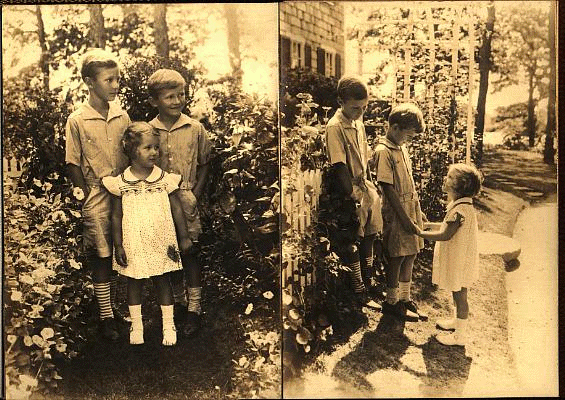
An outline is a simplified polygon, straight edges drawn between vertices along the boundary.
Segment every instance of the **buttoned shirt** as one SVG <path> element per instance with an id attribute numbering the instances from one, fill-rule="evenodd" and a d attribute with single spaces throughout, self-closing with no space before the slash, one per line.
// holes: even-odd
<path id="1" fill-rule="evenodd" d="M 379 139 L 379 143 L 375 149 L 375 161 L 377 172 L 377 183 L 381 182 L 393 185 L 399 196 L 401 201 L 408 197 L 416 197 L 415 190 L 415 186 L 412 174 L 412 167 L 409 155 L 405 145 L 397 145 L 385 137 Z"/>
<path id="2" fill-rule="evenodd" d="M 149 122 L 160 134 L 160 150 L 161 152 L 159 166 L 167 172 L 179 174 L 182 176 L 183 180 L 181 184 L 181 189 L 192 189 L 196 183 L 197 179 L 197 167 L 208 163 L 212 147 L 211 142 L 205 129 L 200 122 L 182 113 L 179 118 L 170 129 L 167 129 L 161 121 L 157 117 Z"/>
<path id="3" fill-rule="evenodd" d="M 107 118 L 105 118 L 88 103 L 81 104 L 68 118 L 65 130 L 66 134 L 66 149 L 65 161 L 80 167 L 87 184 L 98 183 L 103 176 L 115 176 L 121 173 L 128 165 L 128 160 L 121 148 L 120 141 L 125 130 L 131 121 L 127 113 L 116 102 L 110 102 Z"/>
<path id="4" fill-rule="evenodd" d="M 326 141 L 327 153 L 330 164 L 334 164 L 342 162 L 348 167 L 354 182 L 361 182 L 367 178 L 367 162 L 369 155 L 369 148 L 363 122 L 359 120 L 349 120 L 339 108 L 334 115 L 329 121 L 326 128 Z"/>

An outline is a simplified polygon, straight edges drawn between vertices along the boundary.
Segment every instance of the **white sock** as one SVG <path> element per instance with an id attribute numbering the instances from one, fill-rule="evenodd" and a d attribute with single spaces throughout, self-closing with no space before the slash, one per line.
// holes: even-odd
<path id="1" fill-rule="evenodd" d="M 193 312 L 199 315 L 200 315 L 202 311 L 201 308 L 201 287 L 189 287 L 188 290 L 188 310 L 189 312 Z"/>
<path id="2" fill-rule="evenodd" d="M 106 282 L 102 283 L 93 283 L 95 295 L 98 301 L 99 307 L 100 319 L 114 318 L 113 311 L 111 305 L 110 282 Z"/>
<path id="3" fill-rule="evenodd" d="M 132 328 L 133 329 L 143 329 L 142 315 L 141 310 L 141 305 L 139 304 L 137 305 L 128 305 L 131 320 Z"/>
<path id="4" fill-rule="evenodd" d="M 163 330 L 168 329 L 174 329 L 173 306 L 174 305 L 162 305 L 160 306 L 162 313 L 162 320 Z"/>
<path id="5" fill-rule="evenodd" d="M 387 287 L 386 292 L 386 301 L 390 304 L 396 304 L 398 301 L 399 300 L 398 295 L 398 287 L 390 288 L 392 287 Z"/>
<path id="6" fill-rule="evenodd" d="M 399 299 L 402 301 L 409 301 L 410 299 L 410 293 L 411 281 L 406 282 L 400 281 L 399 282 Z"/>

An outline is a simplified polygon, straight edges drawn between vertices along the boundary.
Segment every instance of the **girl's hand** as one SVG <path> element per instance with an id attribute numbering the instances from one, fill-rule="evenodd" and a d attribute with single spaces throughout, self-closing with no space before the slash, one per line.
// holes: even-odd
<path id="1" fill-rule="evenodd" d="M 182 238 L 180 239 L 179 240 L 179 246 L 181 253 L 185 253 L 191 248 L 193 244 L 190 238 Z"/>
<path id="2" fill-rule="evenodd" d="M 115 255 L 116 261 L 120 266 L 125 267 L 127 266 L 127 259 L 126 255 L 125 250 L 122 246 L 116 246 L 115 251 Z"/>

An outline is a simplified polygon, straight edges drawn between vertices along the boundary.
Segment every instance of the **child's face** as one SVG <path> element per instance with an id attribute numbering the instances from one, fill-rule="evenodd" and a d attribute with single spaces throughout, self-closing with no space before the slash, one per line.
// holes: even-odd
<path id="1" fill-rule="evenodd" d="M 368 102 L 368 99 L 358 100 L 353 99 L 349 99 L 344 102 L 340 100 L 339 102 L 341 106 L 343 114 L 350 120 L 356 120 L 360 118 L 366 110 Z"/>
<path id="2" fill-rule="evenodd" d="M 389 128 L 387 135 L 387 137 L 397 144 L 400 145 L 406 142 L 412 141 L 415 136 L 419 134 L 415 128 L 402 128 L 396 124 L 392 124 Z"/>
<path id="3" fill-rule="evenodd" d="M 443 192 L 447 194 L 451 197 L 454 197 L 455 194 L 454 189 L 455 180 L 454 176 L 452 172 L 448 172 L 448 173 L 444 180 L 442 187 Z"/>
<path id="4" fill-rule="evenodd" d="M 99 68 L 95 77 L 93 78 L 87 77 L 85 80 L 91 94 L 93 94 L 102 100 L 107 102 L 115 99 L 119 90 L 120 75 L 118 66 L 111 68 Z"/>
<path id="5" fill-rule="evenodd" d="M 153 106 L 158 108 L 161 117 L 178 118 L 186 104 L 185 91 L 183 86 L 180 86 L 172 89 L 165 89 L 161 90 L 156 98 L 150 98 L 150 101 Z"/>
<path id="6" fill-rule="evenodd" d="M 151 134 L 143 134 L 141 142 L 137 148 L 135 154 L 135 158 L 133 161 L 143 167 L 149 168 L 153 167 L 159 158 L 159 137 L 155 135 Z"/>

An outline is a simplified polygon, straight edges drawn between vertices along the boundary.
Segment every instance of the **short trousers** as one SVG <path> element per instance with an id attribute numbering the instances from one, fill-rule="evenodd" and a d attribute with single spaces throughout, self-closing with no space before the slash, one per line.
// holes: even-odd
<path id="1" fill-rule="evenodd" d="M 358 235 L 361 237 L 372 235 L 382 232 L 383 226 L 383 222 L 381 212 L 381 199 L 376 188 L 372 182 L 366 181 L 366 191 L 356 186 L 354 186 L 355 197 L 361 199 L 359 200 L 360 205 L 356 210 L 360 225 L 359 226 Z"/>
<path id="2" fill-rule="evenodd" d="M 202 231 L 199 215 L 197 204 L 197 200 L 195 196 L 191 190 L 181 189 L 177 192 L 179 198 L 187 226 L 188 230 L 188 236 L 191 241 L 197 242 L 199 236 Z"/>
<path id="3" fill-rule="evenodd" d="M 83 251 L 88 255 L 96 255 L 102 258 L 111 256 L 113 249 L 111 218 L 112 211 L 111 196 L 103 187 L 97 185 L 95 186 L 89 186 L 90 191 L 82 206 L 83 226 Z"/>
<path id="4" fill-rule="evenodd" d="M 413 234 L 407 232 L 403 229 L 399 218 L 390 206 L 382 208 L 383 225 L 383 242 L 389 257 L 397 257 L 413 255 L 417 254 L 424 246 L 423 239 Z M 423 228 L 422 215 L 420 211 L 419 202 L 416 196 L 415 198 L 401 202 L 409 218 L 421 228 Z"/>

